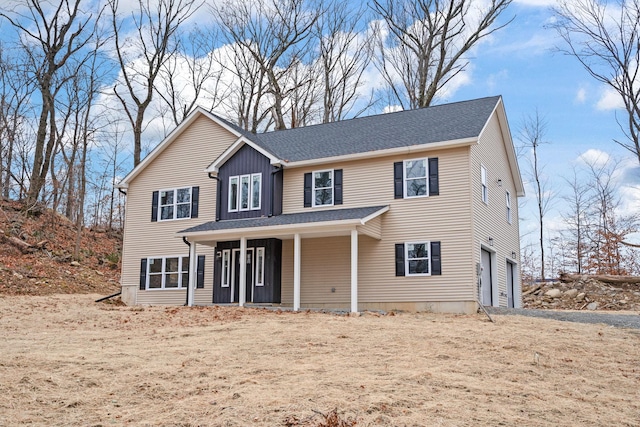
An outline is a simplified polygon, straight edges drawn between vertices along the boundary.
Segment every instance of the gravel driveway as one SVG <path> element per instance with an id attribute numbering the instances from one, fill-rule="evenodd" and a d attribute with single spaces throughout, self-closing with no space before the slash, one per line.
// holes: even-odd
<path id="1" fill-rule="evenodd" d="M 614 314 L 590 312 L 572 312 L 548 310 L 524 309 L 513 309 L 493 307 L 485 307 L 489 313 L 503 315 L 518 315 L 544 318 L 562 321 L 585 323 L 600 323 L 621 328 L 625 328 L 640 329 L 640 315 L 626 314 Z"/>

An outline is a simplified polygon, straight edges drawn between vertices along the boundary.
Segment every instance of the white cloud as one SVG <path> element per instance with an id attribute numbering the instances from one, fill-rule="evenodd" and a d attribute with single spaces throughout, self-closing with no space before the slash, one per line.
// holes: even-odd
<path id="1" fill-rule="evenodd" d="M 596 105 L 598 109 L 604 111 L 625 108 L 621 98 L 618 93 L 611 89 L 605 89 Z"/>
<path id="2" fill-rule="evenodd" d="M 386 114 L 387 113 L 402 111 L 402 106 L 398 105 L 388 105 L 384 107 L 382 112 Z"/>
<path id="3" fill-rule="evenodd" d="M 582 88 L 581 88 L 576 92 L 575 102 L 579 104 L 583 104 L 586 100 L 586 96 L 587 94 L 586 89 Z"/>
<path id="4" fill-rule="evenodd" d="M 577 157 L 576 161 L 580 163 L 593 165 L 599 167 L 604 166 L 610 159 L 610 155 L 602 150 L 596 149 L 590 149 Z"/>

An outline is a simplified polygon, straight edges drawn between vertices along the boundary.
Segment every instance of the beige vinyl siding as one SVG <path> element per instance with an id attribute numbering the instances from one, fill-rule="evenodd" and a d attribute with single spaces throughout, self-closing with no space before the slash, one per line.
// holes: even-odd
<path id="1" fill-rule="evenodd" d="M 472 201 L 474 212 L 474 239 L 473 256 L 474 262 L 480 262 L 480 249 L 483 244 L 490 250 L 494 251 L 497 274 L 498 294 L 499 306 L 507 306 L 506 287 L 506 263 L 508 258 L 516 263 L 516 275 L 515 280 L 516 298 L 520 298 L 520 278 L 518 262 L 520 255 L 520 249 L 518 215 L 518 203 L 515 184 L 512 178 L 513 172 L 510 168 L 507 156 L 507 148 L 512 149 L 504 141 L 497 115 L 494 114 L 488 123 L 478 144 L 471 148 Z M 481 201 L 481 164 L 487 169 L 488 205 Z M 506 191 L 510 191 L 511 197 L 512 221 L 509 225 L 506 216 Z M 488 240 L 489 236 L 493 237 L 494 241 L 493 247 L 489 247 Z M 512 260 L 512 252 L 516 252 L 517 258 Z M 502 186 L 498 186 L 497 179 L 502 179 Z"/>
<path id="2" fill-rule="evenodd" d="M 475 297 L 475 265 L 471 243 L 471 224 L 469 162 L 469 147 L 446 150 L 439 150 L 423 154 L 390 157 L 339 163 L 331 166 L 343 169 L 343 205 L 334 208 L 389 205 L 391 209 L 380 217 L 382 236 L 381 241 L 361 234 L 359 240 L 359 302 L 445 301 L 473 301 Z M 350 241 L 348 237 L 338 237 L 326 239 L 306 239 L 302 237 L 302 254 L 301 301 L 302 305 L 332 301 L 349 301 L 350 259 Z M 409 199 L 393 199 L 393 162 L 428 157 L 439 157 L 439 177 L 440 195 Z M 395 244 L 415 241 L 441 241 L 442 276 L 395 277 Z M 306 211 L 312 208 L 303 208 L 303 175 L 311 168 L 285 170 L 284 213 Z M 293 290 L 293 241 L 285 241 L 283 247 L 283 303 L 291 303 Z M 335 294 L 326 292 L 337 283 Z M 331 262 L 321 262 L 326 257 L 331 257 Z"/>
<path id="3" fill-rule="evenodd" d="M 123 250 L 122 280 L 123 292 L 135 295 L 135 300 L 128 303 L 149 304 L 185 304 L 185 290 L 157 290 L 139 291 L 140 258 L 167 256 L 188 255 L 188 246 L 179 238 L 175 236 L 175 232 L 215 219 L 216 181 L 209 178 L 203 170 L 215 159 L 236 139 L 233 135 L 202 115 L 188 127 L 152 162 L 130 183 L 127 192 L 126 214 Z M 152 192 L 157 190 L 199 186 L 199 218 L 179 220 L 151 222 L 151 212 Z M 197 254 L 206 256 L 204 288 L 196 291 L 194 303 L 199 304 L 210 304 L 212 300 L 213 264 L 214 248 L 201 245 L 197 245 Z"/>

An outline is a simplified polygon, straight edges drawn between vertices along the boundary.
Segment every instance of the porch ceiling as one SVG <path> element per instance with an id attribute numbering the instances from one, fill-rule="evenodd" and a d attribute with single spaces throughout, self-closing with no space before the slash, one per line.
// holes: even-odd
<path id="1" fill-rule="evenodd" d="M 322 209 L 299 213 L 285 214 L 277 216 L 235 220 L 213 221 L 180 231 L 177 236 L 186 238 L 190 241 L 202 244 L 214 244 L 218 241 L 237 240 L 241 237 L 245 237 L 249 239 L 268 238 L 291 239 L 297 234 L 305 238 L 350 235 L 352 230 L 356 230 L 360 233 L 380 240 L 380 227 L 363 227 L 372 220 L 379 220 L 379 216 L 388 211 L 389 205 L 358 208 L 334 209 Z"/>

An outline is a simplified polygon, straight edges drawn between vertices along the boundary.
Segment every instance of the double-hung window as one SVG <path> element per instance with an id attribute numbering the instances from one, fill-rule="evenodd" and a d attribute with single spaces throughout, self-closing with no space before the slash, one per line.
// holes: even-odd
<path id="1" fill-rule="evenodd" d="M 405 198 L 414 198 L 439 195 L 439 186 L 438 157 L 432 158 L 423 158 L 407 160 L 394 163 L 394 196 L 396 199 Z"/>
<path id="2" fill-rule="evenodd" d="M 404 193 L 406 198 L 417 197 L 428 195 L 427 163 L 427 159 L 419 159 L 417 160 L 412 160 L 404 161 Z"/>
<path id="3" fill-rule="evenodd" d="M 304 207 L 317 207 L 339 205 L 343 203 L 343 169 L 331 169 L 309 172 L 304 174 Z"/>
<path id="4" fill-rule="evenodd" d="M 159 216 L 160 221 L 169 220 L 182 219 L 191 217 L 191 187 L 187 187 L 185 188 L 180 188 L 160 191 Z"/>
<path id="5" fill-rule="evenodd" d="M 486 204 L 488 204 L 488 193 L 487 176 L 487 172 L 485 167 L 481 165 L 481 193 L 482 201 Z"/>
<path id="6" fill-rule="evenodd" d="M 254 210 L 259 210 L 261 207 L 261 183 L 262 173 L 241 175 L 229 177 L 228 207 L 228 211 L 232 212 Z"/>
<path id="7" fill-rule="evenodd" d="M 334 196 L 333 177 L 333 170 L 327 170 L 323 171 L 317 171 L 313 173 L 313 206 L 333 205 Z"/>
<path id="8" fill-rule="evenodd" d="M 405 270 L 408 276 L 417 275 L 430 275 L 430 255 L 429 250 L 430 242 L 414 242 L 414 243 L 405 243 Z"/>
<path id="9" fill-rule="evenodd" d="M 184 288 L 188 286 L 189 268 L 189 256 L 179 256 L 177 257 L 171 257 L 149 258 L 147 262 L 147 289 L 159 289 Z"/>
<path id="10" fill-rule="evenodd" d="M 395 256 L 396 276 L 429 276 L 442 274 L 441 253 L 441 243 L 438 241 L 415 241 L 413 242 L 399 243 L 395 245 Z"/>
<path id="11" fill-rule="evenodd" d="M 511 200 L 511 195 L 509 191 L 506 191 L 505 196 L 506 200 L 506 218 L 508 223 L 511 224 L 512 222 Z"/>

